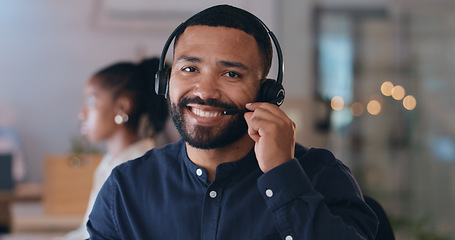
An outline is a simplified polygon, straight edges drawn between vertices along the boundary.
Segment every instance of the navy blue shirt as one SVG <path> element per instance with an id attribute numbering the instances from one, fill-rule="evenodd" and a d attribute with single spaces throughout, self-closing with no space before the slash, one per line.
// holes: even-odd
<path id="1" fill-rule="evenodd" d="M 99 193 L 87 225 L 91 239 L 153 239 L 252 240 L 257 239 L 316 240 L 321 239 L 336 240 L 374 239 L 377 227 L 377 220 L 375 215 L 362 199 L 362 194 L 348 168 L 335 158 L 329 151 L 320 149 L 307 149 L 297 144 L 294 158 L 264 174 L 259 167 L 253 150 L 246 156 L 238 161 L 218 165 L 213 183 L 207 180 L 207 172 L 193 163 L 187 156 L 185 143 L 182 140 L 159 149 L 155 148 L 138 159 L 124 163 L 114 169 Z"/>

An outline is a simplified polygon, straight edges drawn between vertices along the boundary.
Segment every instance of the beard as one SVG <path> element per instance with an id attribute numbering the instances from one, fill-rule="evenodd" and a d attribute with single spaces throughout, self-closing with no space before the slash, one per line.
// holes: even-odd
<path id="1" fill-rule="evenodd" d="M 185 122 L 184 114 L 187 108 L 187 104 L 191 103 L 226 109 L 238 109 L 234 104 L 223 103 L 215 99 L 202 100 L 201 98 L 197 97 L 195 98 L 182 98 L 178 104 L 172 103 L 169 99 L 168 102 L 171 117 L 179 133 L 182 137 L 190 146 L 201 149 L 212 149 L 224 147 L 238 140 L 247 133 L 248 126 L 242 114 L 233 115 L 229 121 L 221 127 L 220 125 L 214 126 L 201 126 L 197 125 L 192 127 Z"/>

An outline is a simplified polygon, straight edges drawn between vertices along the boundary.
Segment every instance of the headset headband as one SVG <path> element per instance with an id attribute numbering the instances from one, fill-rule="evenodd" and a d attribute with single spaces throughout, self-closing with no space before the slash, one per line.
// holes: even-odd
<path id="1" fill-rule="evenodd" d="M 278 72 L 276 82 L 281 85 L 282 83 L 284 68 L 284 63 L 281 48 L 279 43 L 276 37 L 272 31 L 266 26 L 264 22 L 257 17 L 255 16 L 256 20 L 262 25 L 269 35 L 272 41 L 275 46 L 276 51 L 278 60 Z M 165 59 L 169 48 L 171 43 L 174 39 L 175 38 L 178 31 L 184 26 L 186 22 L 183 22 L 173 31 L 167 40 L 163 48 L 160 59 L 159 66 L 159 71 L 164 71 L 165 67 Z"/>
<path id="2" fill-rule="evenodd" d="M 175 37 L 177 33 L 183 26 L 185 22 L 183 23 L 182 23 L 175 29 L 174 30 L 168 38 L 163 48 L 160 58 L 158 71 L 164 71 L 165 67 L 165 58 L 171 43 Z"/>

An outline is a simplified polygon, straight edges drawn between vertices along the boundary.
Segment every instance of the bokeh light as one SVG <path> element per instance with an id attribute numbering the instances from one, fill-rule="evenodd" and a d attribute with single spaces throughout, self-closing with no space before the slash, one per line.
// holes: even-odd
<path id="1" fill-rule="evenodd" d="M 340 97 L 340 96 L 337 96 L 333 97 L 331 101 L 331 105 L 332 109 L 337 110 L 341 110 L 344 106 L 344 102 L 343 98 Z"/>
<path id="2" fill-rule="evenodd" d="M 381 93 L 386 96 L 391 96 L 392 94 L 392 90 L 394 87 L 393 83 L 389 82 L 391 81 L 388 81 L 384 82 L 381 86 Z"/>
<path id="3" fill-rule="evenodd" d="M 367 110 L 370 114 L 374 115 L 378 115 L 381 111 L 381 103 L 377 100 L 371 100 L 367 105 Z"/>
<path id="4" fill-rule="evenodd" d="M 404 87 L 401 86 L 401 85 L 397 85 L 392 89 L 391 96 L 396 100 L 401 100 L 403 99 L 405 95 L 405 91 Z"/>
<path id="5" fill-rule="evenodd" d="M 408 110 L 412 110 L 415 109 L 416 105 L 416 100 L 414 96 L 410 95 L 406 96 L 403 100 L 403 104 L 404 108 Z"/>
<path id="6" fill-rule="evenodd" d="M 362 104 L 358 102 L 354 102 L 351 106 L 351 112 L 353 116 L 357 117 L 361 116 L 364 112 L 364 108 Z"/>

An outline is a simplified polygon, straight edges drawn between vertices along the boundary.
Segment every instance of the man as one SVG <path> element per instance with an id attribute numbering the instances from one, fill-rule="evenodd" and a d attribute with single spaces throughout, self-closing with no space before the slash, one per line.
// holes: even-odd
<path id="1" fill-rule="evenodd" d="M 182 138 L 179 142 L 150 151 L 140 158 L 117 167 L 106 182 L 99 195 L 87 225 L 92 239 L 288 239 L 374 239 L 377 223 L 375 215 L 364 202 L 359 188 L 347 168 L 326 150 L 307 149 L 295 143 L 295 125 L 278 106 L 269 103 L 256 101 L 261 85 L 265 80 L 271 65 L 271 45 L 269 37 L 260 22 L 250 13 L 232 6 L 222 5 L 206 9 L 186 21 L 177 33 L 174 45 L 174 59 L 169 84 L 168 100 L 173 120 Z M 245 108 L 251 111 L 243 114 L 225 115 L 223 110 Z"/>

